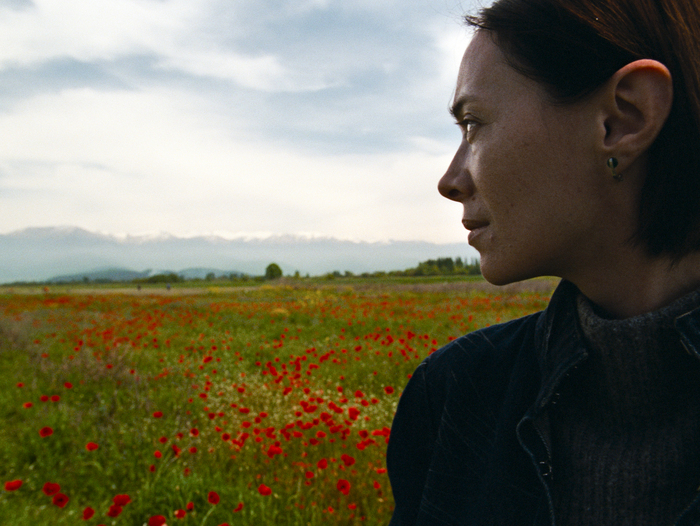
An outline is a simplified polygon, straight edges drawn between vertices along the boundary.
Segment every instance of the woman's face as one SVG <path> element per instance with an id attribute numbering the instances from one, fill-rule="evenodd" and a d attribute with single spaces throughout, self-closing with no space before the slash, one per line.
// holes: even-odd
<path id="1" fill-rule="evenodd" d="M 609 189 L 603 182 L 600 171 L 606 167 L 594 145 L 605 132 L 595 107 L 590 101 L 568 105 L 553 105 L 539 85 L 511 68 L 488 32 L 479 31 L 466 50 L 460 69 L 452 111 L 463 133 L 462 142 L 438 187 L 442 195 L 463 205 L 463 224 L 470 232 L 468 242 L 480 252 L 482 273 L 491 283 L 504 284 L 540 275 L 568 276 L 581 265 L 589 264 L 603 233 L 606 216 L 605 196 Z"/>

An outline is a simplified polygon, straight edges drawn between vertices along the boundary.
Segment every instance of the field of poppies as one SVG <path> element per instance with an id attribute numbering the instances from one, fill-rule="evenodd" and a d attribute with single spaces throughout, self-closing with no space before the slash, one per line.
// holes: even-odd
<path id="1" fill-rule="evenodd" d="M 298 284 L 190 291 L 145 288 L 139 291 L 0 290 L 0 525 L 210 525 L 239 524 L 320 525 L 387 524 L 394 506 L 384 463 L 392 418 L 403 387 L 418 363 L 445 343 L 469 331 L 543 309 L 555 284 L 547 282 L 529 290 L 490 291 L 470 282 L 440 285 Z"/>

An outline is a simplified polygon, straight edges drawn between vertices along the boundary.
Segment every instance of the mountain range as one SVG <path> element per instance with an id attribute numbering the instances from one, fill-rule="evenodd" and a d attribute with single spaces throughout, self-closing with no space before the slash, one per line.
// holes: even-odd
<path id="1" fill-rule="evenodd" d="M 460 257 L 467 261 L 478 257 L 478 253 L 465 243 L 441 244 L 418 241 L 357 242 L 324 237 L 279 235 L 262 238 L 243 238 L 229 239 L 215 236 L 181 237 L 165 234 L 154 236 L 119 236 L 97 233 L 76 227 L 34 227 L 0 235 L 0 283 L 27 281 L 47 281 L 60 276 L 97 275 L 101 272 L 107 275 L 115 269 L 144 276 L 162 272 L 174 272 L 196 277 L 202 272 L 220 274 L 241 273 L 261 276 L 270 262 L 278 263 L 285 275 L 298 271 L 303 275 L 319 275 L 335 271 L 350 271 L 356 273 L 397 270 L 415 267 L 421 261 L 443 257 Z"/>

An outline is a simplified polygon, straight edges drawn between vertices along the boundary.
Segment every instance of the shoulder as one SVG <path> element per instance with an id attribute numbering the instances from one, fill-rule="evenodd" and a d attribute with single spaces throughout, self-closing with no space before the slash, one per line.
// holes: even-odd
<path id="1" fill-rule="evenodd" d="M 426 358 L 419 368 L 426 382 L 433 385 L 443 385 L 452 381 L 467 380 L 474 385 L 492 382 L 495 376 L 508 376 L 516 364 L 524 358 L 528 361 L 536 361 L 536 353 L 537 327 L 544 313 L 539 312 L 534 314 L 472 332 L 451 342 Z"/>

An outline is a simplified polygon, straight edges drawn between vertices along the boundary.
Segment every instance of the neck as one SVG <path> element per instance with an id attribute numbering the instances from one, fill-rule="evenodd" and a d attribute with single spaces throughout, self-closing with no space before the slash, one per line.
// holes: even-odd
<path id="1" fill-rule="evenodd" d="M 675 263 L 668 258 L 650 258 L 638 250 L 631 250 L 616 260 L 606 260 L 607 264 L 603 269 L 600 265 L 593 271 L 566 278 L 573 282 L 585 296 L 613 317 L 622 319 L 657 310 L 667 305 L 684 295 L 700 287 L 700 253 L 694 253 Z"/>

